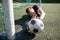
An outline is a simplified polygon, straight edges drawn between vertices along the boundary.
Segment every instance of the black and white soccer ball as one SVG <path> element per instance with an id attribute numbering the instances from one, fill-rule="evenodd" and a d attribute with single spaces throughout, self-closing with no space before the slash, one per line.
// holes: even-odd
<path id="1" fill-rule="evenodd" d="M 28 22 L 29 32 L 34 33 L 41 33 L 42 32 L 44 28 L 44 24 L 43 21 L 42 21 L 39 19 L 33 18 Z"/>

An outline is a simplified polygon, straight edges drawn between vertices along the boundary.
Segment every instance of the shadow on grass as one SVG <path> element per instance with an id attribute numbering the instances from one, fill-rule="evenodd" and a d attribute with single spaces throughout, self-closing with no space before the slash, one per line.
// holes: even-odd
<path id="1" fill-rule="evenodd" d="M 22 18 L 15 20 L 15 25 L 21 25 L 23 30 L 18 32 L 15 34 L 16 36 L 15 40 L 30 40 L 34 38 L 35 36 L 35 34 L 31 33 L 29 33 L 27 29 L 28 25 L 25 23 L 28 22 L 31 18 L 31 17 L 27 15 L 23 15 Z"/>

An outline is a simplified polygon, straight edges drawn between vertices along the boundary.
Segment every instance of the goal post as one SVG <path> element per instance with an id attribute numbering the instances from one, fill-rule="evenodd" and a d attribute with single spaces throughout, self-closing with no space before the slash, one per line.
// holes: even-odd
<path id="1" fill-rule="evenodd" d="M 14 37 L 15 31 L 15 30 L 14 18 L 13 5 L 13 0 L 2 0 L 2 4 L 4 15 L 4 19 L 6 31 L 7 37 L 9 40 L 14 40 L 15 36 Z"/>

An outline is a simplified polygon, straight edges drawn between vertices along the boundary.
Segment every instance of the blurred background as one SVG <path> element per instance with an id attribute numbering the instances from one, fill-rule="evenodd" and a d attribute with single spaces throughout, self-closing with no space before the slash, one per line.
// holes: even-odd
<path id="1" fill-rule="evenodd" d="M 15 2 L 28 2 L 29 1 L 33 3 L 35 3 L 33 2 L 37 3 L 41 0 L 12 0 Z M 42 3 L 60 3 L 60 0 L 42 0 Z M 1 3 L 3 1 L 1 0 L 0 0 Z"/>
<path id="2" fill-rule="evenodd" d="M 60 40 L 60 0 L 13 0 L 13 4 L 14 8 L 13 6 L 14 10 L 14 16 L 15 22 L 16 34 L 18 38 L 15 39 L 18 40 Z M 40 33 L 35 36 L 34 35 L 30 35 L 24 32 L 23 29 L 24 31 L 27 27 L 26 28 L 27 24 L 26 26 L 26 21 L 30 20 L 29 19 L 25 11 L 27 7 L 32 7 L 33 5 L 37 5 L 41 7 L 43 7 L 41 8 L 45 11 L 46 15 L 43 21 L 45 26 L 45 27 L 44 31 Z M 2 0 L 0 0 L 0 40 L 7 40 L 6 34 L 5 29 L 6 31 L 5 27 L 4 18 L 4 14 L 2 8 Z"/>

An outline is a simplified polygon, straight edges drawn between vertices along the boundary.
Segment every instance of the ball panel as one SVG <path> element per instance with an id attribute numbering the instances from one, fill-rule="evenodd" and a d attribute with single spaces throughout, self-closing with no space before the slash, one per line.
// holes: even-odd
<path id="1" fill-rule="evenodd" d="M 32 20 L 31 23 L 33 25 L 36 23 L 35 20 Z"/>

